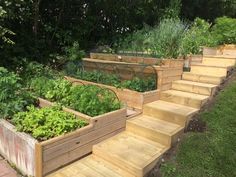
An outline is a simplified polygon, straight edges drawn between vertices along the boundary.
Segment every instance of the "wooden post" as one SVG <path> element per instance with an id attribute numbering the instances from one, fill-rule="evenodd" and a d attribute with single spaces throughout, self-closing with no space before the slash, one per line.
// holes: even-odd
<path id="1" fill-rule="evenodd" d="M 35 146 L 35 177 L 43 177 L 43 165 L 42 161 L 43 163 L 42 154 L 42 145 L 40 143 L 36 143 Z"/>

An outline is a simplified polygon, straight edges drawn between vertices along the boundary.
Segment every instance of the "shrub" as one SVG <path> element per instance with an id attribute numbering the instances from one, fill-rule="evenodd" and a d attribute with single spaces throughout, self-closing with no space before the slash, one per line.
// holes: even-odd
<path id="1" fill-rule="evenodd" d="M 222 17 L 215 19 L 215 24 L 212 28 L 212 32 L 211 30 L 212 35 L 216 38 L 217 42 L 218 45 L 227 44 L 236 44 L 236 19 L 234 18 Z"/>
<path id="2" fill-rule="evenodd" d="M 2 118 L 9 118 L 14 114 L 19 111 L 23 111 L 27 105 L 34 104 L 36 101 L 31 94 L 24 89 L 20 83 L 21 79 L 18 75 L 8 71 L 4 68 L 0 67 L 0 114 Z"/>
<path id="3" fill-rule="evenodd" d="M 175 18 L 171 19 L 163 19 L 159 24 L 159 25 L 153 28 L 150 27 L 146 27 L 142 30 L 140 30 L 132 34 L 122 41 L 120 45 L 122 49 L 140 51 L 138 52 L 150 53 L 152 56 L 166 58 L 177 58 L 180 54 L 180 50 L 181 40 L 185 33 L 187 29 L 187 24 L 180 20 Z"/>
<path id="4" fill-rule="evenodd" d="M 211 24 L 202 19 L 198 18 L 196 18 L 191 26 L 187 32 L 186 32 L 181 41 L 181 46 L 180 51 L 181 49 L 181 54 L 185 56 L 188 54 L 200 54 L 202 51 L 202 46 L 213 46 L 215 43 L 215 41 L 213 37 L 210 32 L 210 30 Z"/>
<path id="5" fill-rule="evenodd" d="M 183 22 L 178 19 L 165 19 L 160 22 L 160 23 L 153 31 L 150 36 L 151 50 L 161 57 L 166 58 L 176 58 L 180 55 L 179 50 L 181 44 L 181 40 L 185 33 L 187 29 L 187 25 Z"/>

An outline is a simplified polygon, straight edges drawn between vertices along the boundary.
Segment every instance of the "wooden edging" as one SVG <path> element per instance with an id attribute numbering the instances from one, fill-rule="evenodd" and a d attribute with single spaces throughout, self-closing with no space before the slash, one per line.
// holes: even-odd
<path id="1" fill-rule="evenodd" d="M 12 124 L 5 120 L 0 121 L 0 129 L 3 133 L 0 136 L 0 150 L 6 158 L 18 168 L 23 174 L 38 177 L 42 177 L 57 169 L 62 166 L 67 164 L 86 155 L 92 151 L 92 146 L 120 132 L 125 130 L 126 120 L 126 107 L 118 110 L 102 115 L 94 117 L 86 116 L 83 118 L 90 124 L 72 132 L 52 138 L 48 140 L 40 142 L 34 138 L 27 134 L 23 132 L 17 132 L 15 128 Z M 43 107 L 49 107 L 55 104 L 43 99 L 39 99 L 39 105 Z M 70 112 L 72 110 L 68 109 L 64 111 Z M 78 113 L 75 115 L 84 115 L 79 113 Z M 95 121 L 92 120 L 95 118 Z M 75 111 L 71 112 L 75 113 Z"/>

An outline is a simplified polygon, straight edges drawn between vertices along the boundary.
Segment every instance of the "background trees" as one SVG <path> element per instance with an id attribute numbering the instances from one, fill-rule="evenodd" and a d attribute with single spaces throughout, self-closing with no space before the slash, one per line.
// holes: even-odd
<path id="1" fill-rule="evenodd" d="M 0 2 L 0 39 L 11 39 L 15 42 L 14 46 L 3 44 L 3 40 L 1 40 L 1 51 L 0 56 L 3 61 L 12 62 L 15 57 L 25 57 L 35 59 L 40 61 L 48 59 L 49 54 L 56 53 L 63 53 L 66 46 L 71 46 L 76 40 L 83 49 L 89 50 L 100 44 L 109 44 L 124 34 L 129 33 L 142 28 L 145 24 L 153 26 L 159 22 L 163 17 L 175 17 L 180 15 L 180 18 L 192 20 L 196 17 L 200 17 L 212 21 L 219 16 L 225 15 L 235 17 L 236 9 L 235 0 L 211 0 L 207 1 L 203 0 L 119 0 L 116 1 L 112 0 L 49 0 L 6 0 Z M 12 37 L 10 30 L 17 34 Z"/>

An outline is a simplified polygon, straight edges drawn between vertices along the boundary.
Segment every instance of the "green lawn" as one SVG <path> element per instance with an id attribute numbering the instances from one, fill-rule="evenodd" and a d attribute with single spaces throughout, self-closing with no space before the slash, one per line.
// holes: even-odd
<path id="1" fill-rule="evenodd" d="M 211 109 L 200 114 L 200 119 L 206 122 L 207 126 L 207 131 L 203 133 L 188 133 L 182 141 L 179 146 L 177 151 L 177 155 L 168 162 L 162 165 L 161 170 L 162 177 L 236 177 L 236 81 L 234 81 L 225 88 L 216 98 L 216 102 Z"/>

